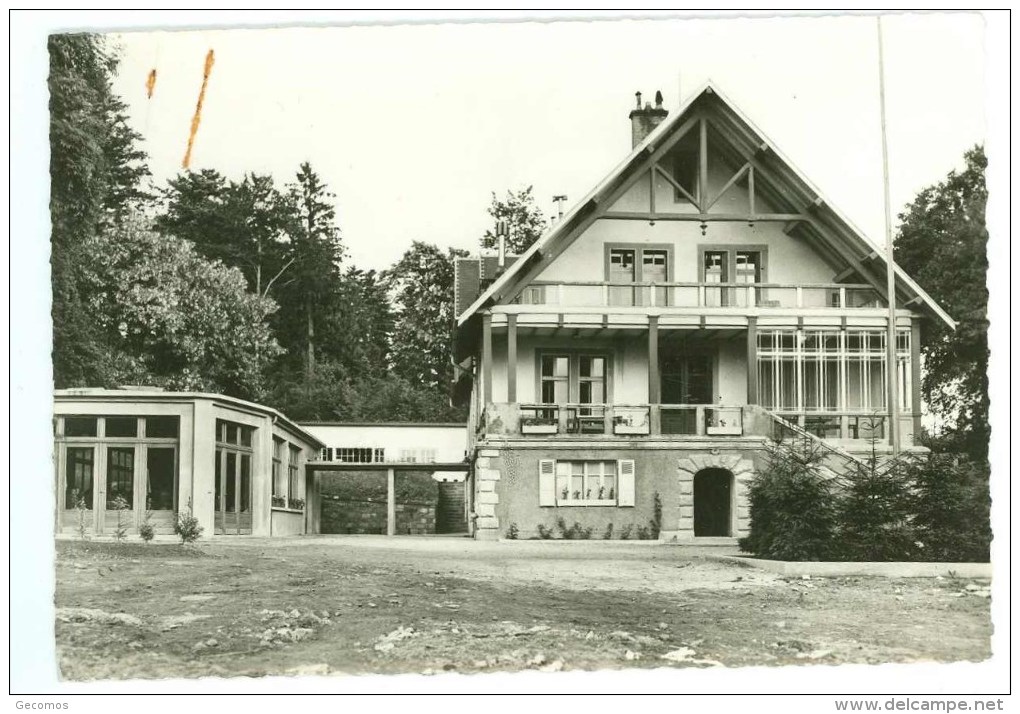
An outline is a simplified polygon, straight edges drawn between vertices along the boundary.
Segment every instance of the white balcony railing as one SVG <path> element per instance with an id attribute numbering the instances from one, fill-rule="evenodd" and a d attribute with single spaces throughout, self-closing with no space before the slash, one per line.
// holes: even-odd
<path id="1" fill-rule="evenodd" d="M 850 284 L 784 284 L 762 283 L 745 284 L 723 283 L 636 283 L 577 281 L 538 281 L 530 284 L 516 300 L 517 304 L 546 305 L 564 307 L 628 307 L 632 306 L 694 308 L 791 308 L 836 309 L 886 308 L 885 298 L 870 285 Z"/>

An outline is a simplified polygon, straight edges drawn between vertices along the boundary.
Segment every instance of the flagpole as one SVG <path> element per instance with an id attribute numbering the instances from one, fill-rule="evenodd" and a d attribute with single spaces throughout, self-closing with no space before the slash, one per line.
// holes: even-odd
<path id="1" fill-rule="evenodd" d="M 884 75 L 884 59 L 881 15 L 877 16 L 880 109 L 885 223 L 887 292 L 888 313 L 886 347 L 887 398 L 889 418 L 888 431 L 889 441 L 894 455 L 900 452 L 898 386 L 898 372 L 896 360 L 896 304 L 893 242 L 889 178 Z"/>

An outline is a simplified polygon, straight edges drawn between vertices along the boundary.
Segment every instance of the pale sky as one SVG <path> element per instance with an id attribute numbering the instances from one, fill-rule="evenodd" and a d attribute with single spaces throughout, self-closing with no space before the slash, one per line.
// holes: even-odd
<path id="1" fill-rule="evenodd" d="M 125 50 L 116 89 L 129 104 L 132 124 L 142 135 L 157 184 L 179 172 L 208 49 L 216 51 L 191 168 L 213 168 L 235 179 L 246 171 L 271 172 L 280 182 L 290 180 L 299 163 L 308 159 L 337 196 L 338 217 L 352 261 L 363 268 L 387 268 L 415 239 L 474 250 L 490 219 L 485 211 L 491 193 L 533 184 L 541 208 L 551 216 L 554 193 L 578 201 L 630 150 L 628 113 L 639 89 L 648 100 L 660 89 L 670 109 L 709 78 L 754 121 L 824 194 L 874 241 L 884 241 L 879 120 L 876 22 L 873 17 L 835 17 L 414 25 L 129 33 L 116 36 Z M 894 215 L 923 188 L 961 164 L 964 151 L 985 138 L 983 19 L 976 14 L 934 14 L 885 17 L 886 85 L 892 206 Z M 152 100 L 146 98 L 145 81 L 152 67 L 159 73 Z"/>

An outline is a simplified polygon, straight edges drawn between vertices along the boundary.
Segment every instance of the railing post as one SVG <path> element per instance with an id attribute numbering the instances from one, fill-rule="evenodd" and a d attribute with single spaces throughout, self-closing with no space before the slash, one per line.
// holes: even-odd
<path id="1" fill-rule="evenodd" d="M 839 307 L 842 309 L 846 309 L 847 305 L 847 295 L 845 287 L 839 287 Z"/>
<path id="2" fill-rule="evenodd" d="M 706 288 L 704 284 L 699 284 L 697 290 L 698 290 L 697 297 L 698 302 L 697 307 L 706 307 Z"/>
<path id="3" fill-rule="evenodd" d="M 800 285 L 795 288 L 796 294 L 796 307 L 800 308 L 803 307 L 803 289 Z"/>
<path id="4" fill-rule="evenodd" d="M 649 404 L 649 431 L 650 435 L 661 435 L 661 405 L 657 404 Z"/>
<path id="5" fill-rule="evenodd" d="M 696 417 L 696 436 L 703 436 L 706 434 L 705 413 L 705 407 L 700 405 L 695 407 Z"/>
<path id="6" fill-rule="evenodd" d="M 748 285 L 747 292 L 747 307 L 756 307 L 756 290 L 754 285 Z"/>
<path id="7" fill-rule="evenodd" d="M 613 409 L 612 405 L 606 404 L 603 409 L 604 425 L 604 433 L 608 435 L 613 435 Z"/>
<path id="8" fill-rule="evenodd" d="M 609 307 L 609 284 L 605 282 L 602 286 L 602 307 Z"/>
<path id="9" fill-rule="evenodd" d="M 655 284 L 650 282 L 649 287 L 649 298 L 648 302 L 649 306 L 656 306 L 656 301 Z"/>

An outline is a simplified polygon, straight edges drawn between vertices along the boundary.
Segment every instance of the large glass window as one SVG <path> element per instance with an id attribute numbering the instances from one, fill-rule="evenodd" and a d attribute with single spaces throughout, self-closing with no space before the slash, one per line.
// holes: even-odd
<path id="1" fill-rule="evenodd" d="M 94 449 L 94 447 L 67 447 L 65 457 L 65 509 L 75 509 L 79 502 L 83 502 L 85 508 L 91 510 L 93 505 Z"/>
<path id="2" fill-rule="evenodd" d="M 146 508 L 151 511 L 169 511 L 176 510 L 176 449 L 172 447 L 163 447 L 149 446 L 146 451 L 147 480 L 146 487 Z"/>
<path id="3" fill-rule="evenodd" d="M 839 412 L 860 414 L 882 412 L 887 409 L 886 333 L 882 330 L 763 330 L 758 332 L 758 379 L 760 403 L 767 408 L 782 412 Z M 908 412 L 912 409 L 910 371 L 910 330 L 900 330 L 897 335 L 898 395 L 901 409 Z M 819 430 L 831 431 L 831 424 L 819 422 Z"/>
<path id="4" fill-rule="evenodd" d="M 301 451 L 298 447 L 291 445 L 289 448 L 288 471 L 288 497 L 291 502 L 301 498 L 300 479 L 300 461 Z"/>
<path id="5" fill-rule="evenodd" d="M 286 491 L 286 483 L 284 479 L 283 464 L 283 460 L 285 444 L 284 440 L 273 436 L 272 488 L 272 495 L 276 498 L 281 498 L 285 497 Z"/>
<path id="6" fill-rule="evenodd" d="M 135 456 L 135 447 L 110 447 L 107 451 L 106 478 L 106 509 L 115 510 L 119 504 L 117 499 L 122 499 L 129 508 L 133 507 L 133 495 Z"/>
<path id="7" fill-rule="evenodd" d="M 93 417 L 68 416 L 64 418 L 64 436 L 69 437 L 97 437 L 97 430 L 98 418 Z"/>

